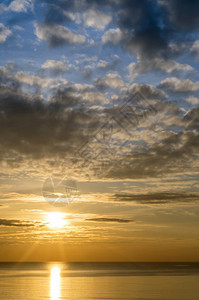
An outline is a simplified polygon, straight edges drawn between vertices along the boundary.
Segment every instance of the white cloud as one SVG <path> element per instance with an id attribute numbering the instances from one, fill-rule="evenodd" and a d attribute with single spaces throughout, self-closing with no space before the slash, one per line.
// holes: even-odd
<path id="1" fill-rule="evenodd" d="M 179 80 L 179 79 L 175 77 L 170 77 L 172 78 L 167 78 L 161 82 L 159 86 L 164 88 L 164 87 L 169 89 L 170 90 L 174 92 L 186 92 L 195 91 L 199 90 L 199 82 L 194 82 L 188 79 L 184 80 Z"/>
<path id="2" fill-rule="evenodd" d="M 1 44 L 5 43 L 6 39 L 12 34 L 11 30 L 6 26 L 4 26 L 1 22 L 0 24 L 0 44 Z"/>
<path id="3" fill-rule="evenodd" d="M 192 96 L 191 96 L 187 98 L 186 101 L 191 104 L 194 105 L 199 105 L 199 98 Z"/>
<path id="4" fill-rule="evenodd" d="M 154 60 L 141 61 L 136 64 L 137 63 L 133 63 L 129 64 L 128 68 L 129 74 L 132 79 L 136 78 L 138 75 L 146 72 L 153 71 L 161 70 L 167 72 L 167 73 L 171 73 L 175 71 L 190 71 L 194 69 L 189 65 L 187 64 L 181 64 L 175 61 L 171 60 L 165 60 L 158 58 L 152 59 Z"/>
<path id="5" fill-rule="evenodd" d="M 100 93 L 92 92 L 84 92 L 86 93 L 82 93 L 81 95 L 83 99 L 96 105 L 98 104 L 103 105 L 108 103 L 109 102 L 107 98 L 106 98 L 104 94 Z"/>
<path id="6" fill-rule="evenodd" d="M 11 2 L 7 9 L 12 11 L 19 12 L 26 12 L 30 9 L 32 8 L 33 1 L 31 0 L 15 0 Z"/>
<path id="7" fill-rule="evenodd" d="M 43 24 L 39 25 L 35 25 L 36 30 L 35 31 L 36 36 L 41 40 L 47 41 L 46 42 L 50 45 L 48 46 L 54 47 L 61 46 L 65 44 L 81 44 L 85 42 L 85 37 L 81 35 L 75 33 L 71 31 L 67 28 L 63 26 L 55 24 L 51 25 Z"/>
<path id="8" fill-rule="evenodd" d="M 198 40 L 194 42 L 192 46 L 191 51 L 198 53 L 199 53 L 199 40 Z"/>
<path id="9" fill-rule="evenodd" d="M 67 66 L 61 61 L 52 60 L 48 60 L 43 64 L 42 64 L 41 68 L 44 69 L 54 69 L 54 70 L 63 72 L 68 71 L 68 66 Z"/>
<path id="10" fill-rule="evenodd" d="M 66 84 L 67 82 L 67 81 L 61 78 L 57 80 L 56 80 L 49 78 L 43 78 L 38 76 L 32 75 L 28 73 L 21 71 L 17 73 L 15 77 L 17 80 L 18 81 L 22 83 L 27 84 L 30 86 L 37 86 L 43 88 L 54 88 L 58 86 L 60 84 Z"/>
<path id="11" fill-rule="evenodd" d="M 133 94 L 137 93 L 142 95 L 143 99 L 145 98 L 146 99 L 164 99 L 168 97 L 167 94 L 159 89 L 152 85 L 140 84 L 134 83 L 129 87 L 128 92 L 128 93 Z"/>
<path id="12" fill-rule="evenodd" d="M 112 18 L 110 15 L 108 15 L 101 11 L 96 9 L 90 9 L 88 10 L 82 14 L 83 22 L 86 27 L 93 27 L 100 30 L 104 30 L 105 27 L 111 22 Z"/>
<path id="13" fill-rule="evenodd" d="M 114 88 L 123 87 L 124 85 L 124 83 L 122 79 L 118 73 L 116 72 L 112 73 L 107 74 L 104 78 L 97 78 L 95 81 L 96 86 L 103 88 L 106 87 Z"/>
<path id="14" fill-rule="evenodd" d="M 104 60 L 100 60 L 98 64 L 97 63 L 97 67 L 104 68 L 105 68 L 110 64 L 108 62 Z"/>
<path id="15" fill-rule="evenodd" d="M 41 77 L 33 75 L 32 75 L 21 71 L 16 74 L 16 78 L 19 82 L 27 84 L 31 86 L 36 85 L 43 87 L 47 87 L 52 80 L 50 79 L 41 78 Z"/>
<path id="16" fill-rule="evenodd" d="M 74 21 L 76 20 L 75 15 L 74 13 L 67 11 L 63 11 L 63 13 L 69 20 Z"/>
<path id="17" fill-rule="evenodd" d="M 121 41 L 122 37 L 122 33 L 120 29 L 118 28 L 116 29 L 111 29 L 104 33 L 104 35 L 102 37 L 102 41 L 105 45 L 105 43 L 110 43 L 117 44 Z"/>
<path id="18" fill-rule="evenodd" d="M 68 87 L 75 88 L 76 91 L 80 93 L 87 91 L 92 91 L 94 88 L 94 86 L 89 84 L 84 84 L 76 83 Z"/>
<path id="19" fill-rule="evenodd" d="M 119 96 L 117 95 L 112 95 L 111 98 L 114 102 L 115 101 L 119 99 Z"/>

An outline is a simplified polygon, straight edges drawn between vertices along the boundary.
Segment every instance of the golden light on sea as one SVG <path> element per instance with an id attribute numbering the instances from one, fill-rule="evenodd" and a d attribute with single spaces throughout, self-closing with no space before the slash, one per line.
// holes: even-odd
<path id="1" fill-rule="evenodd" d="M 50 283 L 50 299 L 53 300 L 59 300 L 61 296 L 61 274 L 60 276 L 61 271 L 59 266 L 54 266 L 51 268 Z"/>

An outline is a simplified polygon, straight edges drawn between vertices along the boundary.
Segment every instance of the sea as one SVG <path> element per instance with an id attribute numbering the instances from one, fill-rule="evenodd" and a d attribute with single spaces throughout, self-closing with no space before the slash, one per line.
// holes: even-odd
<path id="1" fill-rule="evenodd" d="M 125 300 L 129 299 L 140 300 L 147 300 L 151 299 L 162 300 L 199 300 L 199 263 L 108 263 L 55 263 L 0 263 L 0 299 L 9 300 L 55 300 L 72 299 L 76 300 L 87 299 L 91 300 L 104 299 L 120 299 Z"/>

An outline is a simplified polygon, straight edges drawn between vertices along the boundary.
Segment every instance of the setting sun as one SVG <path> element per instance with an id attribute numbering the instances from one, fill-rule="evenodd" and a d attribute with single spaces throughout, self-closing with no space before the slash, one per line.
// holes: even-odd
<path id="1" fill-rule="evenodd" d="M 56 212 L 49 212 L 51 213 L 47 213 L 46 217 L 47 225 L 49 228 L 61 229 L 62 228 L 66 225 L 67 225 L 67 221 L 65 219 L 65 215 L 64 213 Z"/>

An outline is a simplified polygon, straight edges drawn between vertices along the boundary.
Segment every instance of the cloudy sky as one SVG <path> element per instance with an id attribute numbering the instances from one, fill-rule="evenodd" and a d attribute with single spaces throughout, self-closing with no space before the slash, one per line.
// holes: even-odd
<path id="1" fill-rule="evenodd" d="M 195 0 L 114 0 L 99 1 L 95 0 L 41 0 L 2 0 L 0 6 L 0 213 L 0 257 L 2 261 L 29 260 L 95 261 L 178 260 L 199 260 L 199 205 L 199 71 L 199 2 Z"/>

